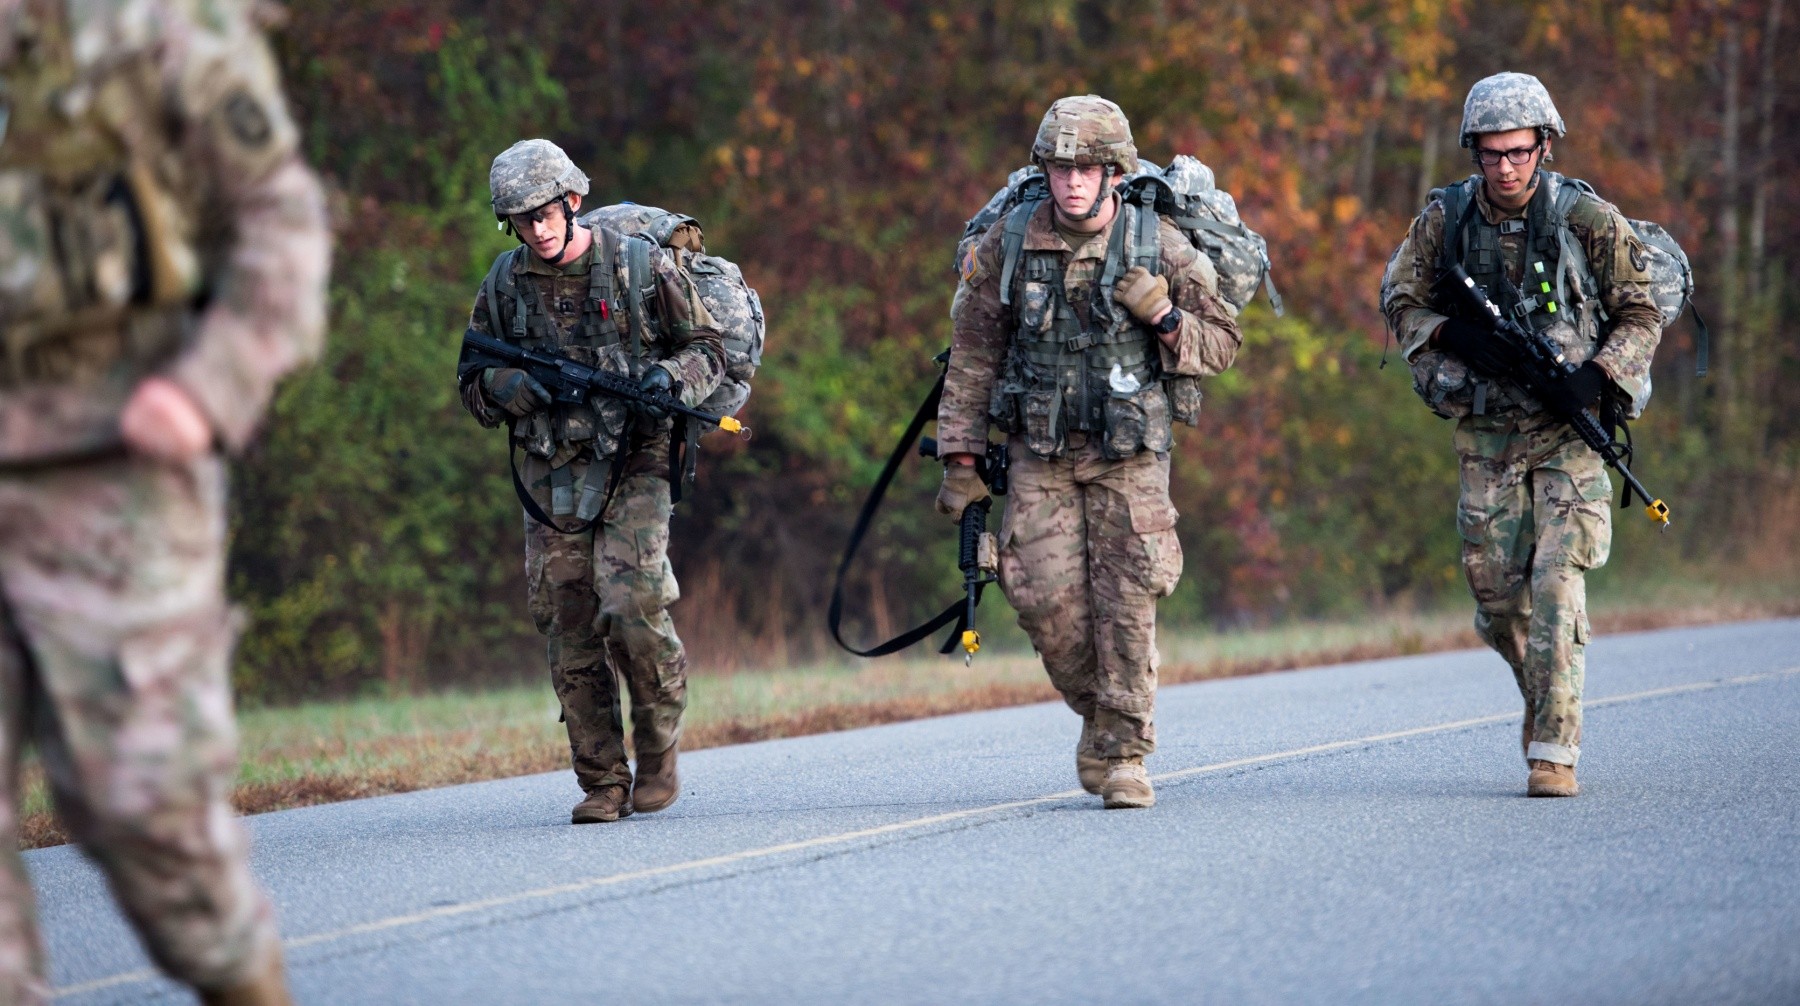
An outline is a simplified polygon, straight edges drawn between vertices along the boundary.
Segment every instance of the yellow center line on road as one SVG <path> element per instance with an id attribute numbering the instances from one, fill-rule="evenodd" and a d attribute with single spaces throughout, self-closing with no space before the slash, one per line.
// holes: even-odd
<path id="1" fill-rule="evenodd" d="M 1026 799 L 999 803 L 666 865 L 595 877 L 395 916 L 286 940 L 283 945 L 290 950 L 343 940 L 355 936 L 384 932 L 503 907 L 783 855 L 856 842 L 1086 796 L 1084 790 L 1077 789 Z M 1516 720 L 1519 712 L 1508 712 L 1423 726 L 1197 766 L 1154 775 L 1153 781 L 1165 782 L 1388 742 Z M 1664 687 L 1585 701 L 1584 706 L 1592 708 L 1763 682 L 1800 674 L 1800 666 L 1776 671 Z M 54 990 L 57 999 L 155 979 L 159 973 L 146 969 L 106 977 Z"/>

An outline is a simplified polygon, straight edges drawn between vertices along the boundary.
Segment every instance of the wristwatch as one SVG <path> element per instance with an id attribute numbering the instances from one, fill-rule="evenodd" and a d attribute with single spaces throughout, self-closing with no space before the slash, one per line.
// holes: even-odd
<path id="1" fill-rule="evenodd" d="M 1153 326 L 1154 330 L 1159 334 L 1168 334 L 1176 331 L 1182 321 L 1182 314 L 1178 308 L 1172 306 L 1158 323 Z"/>

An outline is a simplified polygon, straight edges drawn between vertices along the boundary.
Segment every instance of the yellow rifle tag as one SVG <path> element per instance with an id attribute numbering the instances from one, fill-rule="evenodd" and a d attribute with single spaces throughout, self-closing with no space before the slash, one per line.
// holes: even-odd
<path id="1" fill-rule="evenodd" d="M 1670 522 L 1670 509 L 1660 498 L 1649 503 L 1645 508 L 1645 512 L 1651 519 L 1660 523 L 1665 530 Z"/>
<path id="2" fill-rule="evenodd" d="M 967 629 L 962 633 L 961 644 L 966 653 L 965 662 L 967 663 L 980 648 L 980 637 L 979 632 L 973 629 Z"/>

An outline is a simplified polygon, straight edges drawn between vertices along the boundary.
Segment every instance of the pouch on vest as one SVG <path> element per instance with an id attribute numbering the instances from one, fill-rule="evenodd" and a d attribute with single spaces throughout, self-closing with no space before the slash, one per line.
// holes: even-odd
<path id="1" fill-rule="evenodd" d="M 1197 425 L 1202 406 L 1203 394 L 1199 378 L 1189 375 L 1179 375 L 1166 378 L 1163 383 L 1168 396 L 1172 421 L 1191 426 Z"/>
<path id="2" fill-rule="evenodd" d="M 1022 420 L 1021 429 L 1027 448 L 1040 457 L 1054 457 L 1063 450 L 1065 440 L 1062 418 L 1063 395 L 1060 388 L 1052 386 L 1028 391 L 1021 396 Z"/>
<path id="3" fill-rule="evenodd" d="M 1132 393 L 1112 392 L 1104 401 L 1104 430 L 1103 455 L 1114 460 L 1128 458 L 1143 450 L 1161 453 L 1170 450 L 1169 403 L 1159 384 L 1153 383 Z"/>

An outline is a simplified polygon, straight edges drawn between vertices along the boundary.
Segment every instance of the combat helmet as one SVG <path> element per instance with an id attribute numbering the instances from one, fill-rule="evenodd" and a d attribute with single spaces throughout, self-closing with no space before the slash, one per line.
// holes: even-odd
<path id="1" fill-rule="evenodd" d="M 1548 91 L 1535 76 L 1516 72 L 1504 72 L 1481 79 L 1472 86 L 1466 99 L 1460 137 L 1461 147 L 1472 148 L 1475 135 L 1534 127 L 1542 139 L 1552 133 L 1559 138 L 1566 133 L 1564 121 L 1556 109 Z"/>
<path id="2" fill-rule="evenodd" d="M 1133 141 L 1128 119 L 1117 104 L 1098 95 L 1063 97 L 1052 103 L 1040 124 L 1032 150 L 1032 161 L 1042 169 L 1053 163 L 1106 166 L 1106 178 L 1100 195 L 1086 216 L 1091 217 L 1099 213 L 1116 178 L 1138 170 L 1137 151 Z"/>
<path id="3" fill-rule="evenodd" d="M 571 192 L 584 196 L 589 192 L 589 179 L 557 144 L 542 138 L 518 141 L 495 158 L 490 169 L 490 187 L 494 216 L 503 221 L 510 216 L 525 213 L 562 198 Z"/>

